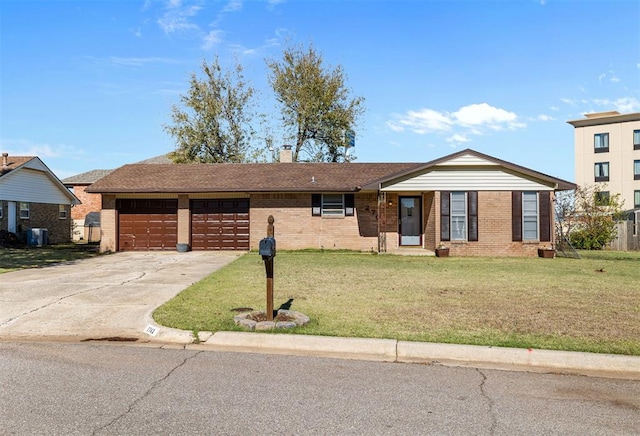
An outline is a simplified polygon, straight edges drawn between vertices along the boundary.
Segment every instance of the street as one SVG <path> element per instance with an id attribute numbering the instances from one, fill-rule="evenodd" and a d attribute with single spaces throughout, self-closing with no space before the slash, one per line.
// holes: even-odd
<path id="1" fill-rule="evenodd" d="M 244 353 L 230 353 L 99 343 L 34 343 L 0 342 L 0 435 L 62 434 L 66 435 L 191 434 L 438 434 L 509 435 L 518 434 L 631 435 L 640 433 L 640 381 L 448 367 L 436 365 L 386 363 Z"/>

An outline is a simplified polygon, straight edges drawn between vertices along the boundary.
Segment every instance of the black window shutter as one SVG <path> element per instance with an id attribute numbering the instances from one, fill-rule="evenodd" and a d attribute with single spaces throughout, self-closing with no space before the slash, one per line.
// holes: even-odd
<path id="1" fill-rule="evenodd" d="M 322 198 L 322 194 L 312 194 L 312 216 L 321 216 Z"/>
<path id="2" fill-rule="evenodd" d="M 478 241 L 478 215 L 477 211 L 478 207 L 478 191 L 471 191 L 467 193 L 468 203 L 468 241 Z"/>
<path id="3" fill-rule="evenodd" d="M 539 199 L 540 239 L 541 242 L 547 242 L 551 241 L 551 200 L 549 191 L 540 191 L 539 194 Z"/>
<path id="4" fill-rule="evenodd" d="M 345 216 L 354 216 L 355 202 L 354 194 L 345 194 L 344 197 L 345 212 Z"/>
<path id="5" fill-rule="evenodd" d="M 443 241 L 450 241 L 450 191 L 441 191 L 440 202 L 440 216 L 441 232 L 440 239 Z"/>
<path id="6" fill-rule="evenodd" d="M 522 191 L 512 191 L 512 241 L 522 241 Z"/>

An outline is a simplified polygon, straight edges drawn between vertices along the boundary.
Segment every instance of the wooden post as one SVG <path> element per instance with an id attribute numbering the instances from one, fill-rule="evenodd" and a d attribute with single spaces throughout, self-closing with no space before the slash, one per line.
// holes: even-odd
<path id="1" fill-rule="evenodd" d="M 273 277 L 274 273 L 273 269 L 274 263 L 274 257 L 270 257 L 265 260 L 267 297 L 266 312 L 268 322 L 269 321 L 273 321 L 274 317 L 273 315 L 274 305 L 274 290 Z M 268 220 L 267 233 L 267 237 L 274 237 L 274 217 L 271 215 L 269 215 Z"/>

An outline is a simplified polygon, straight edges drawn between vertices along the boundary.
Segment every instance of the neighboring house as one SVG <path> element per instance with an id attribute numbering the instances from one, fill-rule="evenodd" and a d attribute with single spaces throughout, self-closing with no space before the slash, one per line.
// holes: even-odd
<path id="1" fill-rule="evenodd" d="M 82 240 L 88 242 L 96 242 L 100 240 L 100 222 L 101 196 L 97 194 L 86 193 L 86 188 L 90 185 L 108 174 L 114 170 L 93 170 L 73 176 L 63 179 L 63 183 L 82 203 L 75 205 L 71 208 L 71 217 L 73 224 L 72 236 L 74 241 Z"/>
<path id="2" fill-rule="evenodd" d="M 82 203 L 73 207 L 71 211 L 71 218 L 73 221 L 73 240 L 83 240 L 89 242 L 95 242 L 100 241 L 101 230 L 100 225 L 101 195 L 86 192 L 86 188 L 114 170 L 110 169 L 98 169 L 93 170 L 66 178 L 62 181 L 66 187 L 78 197 Z M 167 154 L 162 155 L 138 162 L 140 164 L 168 164 L 173 163 Z"/>
<path id="3" fill-rule="evenodd" d="M 640 113 L 621 114 L 616 111 L 585 114 L 585 118 L 567 122 L 575 127 L 575 173 L 576 183 L 581 186 L 595 186 L 604 198 L 618 193 L 624 201 L 624 208 L 629 211 L 629 224 L 630 230 L 624 239 L 637 247 L 640 228 L 640 172 Z"/>
<path id="4" fill-rule="evenodd" d="M 58 243 L 69 242 L 71 238 L 71 224 L 70 213 L 71 205 L 80 203 L 79 199 L 68 190 L 63 184 L 38 157 L 24 156 L 9 156 L 8 153 L 2 153 L 2 166 L 0 170 L 0 229 L 16 234 L 25 242 L 29 234 L 40 234 L 47 235 L 49 241 L 40 241 L 44 243 Z M 46 232 L 35 231 L 32 229 L 46 229 Z"/>
<path id="5" fill-rule="evenodd" d="M 433 251 L 441 241 L 450 247 L 451 255 L 535 256 L 539 247 L 553 244 L 553 200 L 555 191 L 574 189 L 575 184 L 467 149 L 427 163 L 290 163 L 290 150 L 284 150 L 278 163 L 248 164 L 217 164 L 125 165 L 88 187 L 86 192 L 103 194 L 101 251 L 142 250 L 176 250 L 176 244 L 188 244 L 192 250 L 255 250 L 266 233 L 268 215 L 275 217 L 275 235 L 278 249 L 320 248 L 386 252 Z"/>

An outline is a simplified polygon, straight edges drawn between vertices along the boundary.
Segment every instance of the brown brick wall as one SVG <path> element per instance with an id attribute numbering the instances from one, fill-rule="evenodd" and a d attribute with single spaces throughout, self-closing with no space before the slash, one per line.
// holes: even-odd
<path id="1" fill-rule="evenodd" d="M 59 204 L 29 203 L 29 219 L 23 219 L 19 218 L 19 203 L 17 203 L 17 212 L 18 216 L 16 220 L 17 232 L 19 236 L 26 239 L 26 235 L 29 229 L 36 228 L 43 228 L 48 230 L 48 243 L 53 244 L 65 243 L 71 241 L 71 231 L 72 221 L 69 216 L 71 207 L 69 205 L 65 205 L 67 213 L 67 218 L 60 220 L 59 213 Z"/>
<path id="2" fill-rule="evenodd" d="M 331 218 L 311 216 L 311 194 L 252 194 L 250 200 L 250 222 L 251 236 L 250 245 L 251 249 L 257 249 L 259 241 L 266 236 L 268 215 L 274 215 L 274 222 L 275 236 L 278 248 L 287 249 L 320 248 L 329 249 L 347 249 L 364 251 L 377 250 L 377 225 L 375 213 L 377 206 L 377 198 L 375 194 L 355 194 L 355 216 L 349 217 Z"/>
<path id="3" fill-rule="evenodd" d="M 99 212 L 101 208 L 101 194 L 97 194 L 87 193 L 85 189 L 89 186 L 83 185 L 73 186 L 73 194 L 83 203 L 78 205 L 74 205 L 71 210 L 71 218 L 75 220 L 83 220 L 88 213 L 93 212 Z"/>
<path id="4" fill-rule="evenodd" d="M 190 244 L 190 239 L 191 217 L 189 206 L 189 196 L 186 194 L 182 194 L 178 196 L 178 210 L 177 214 L 178 226 L 177 243 L 182 244 Z"/>
<path id="5" fill-rule="evenodd" d="M 102 195 L 101 228 L 100 252 L 115 252 L 117 247 L 117 214 L 115 208 L 116 203 L 115 199 L 115 195 Z"/>
<path id="6" fill-rule="evenodd" d="M 450 247 L 450 256 L 537 256 L 537 249 L 542 245 L 537 242 L 513 242 L 511 226 L 511 191 L 493 191 L 489 192 L 479 191 L 478 196 L 478 241 L 468 242 L 446 241 L 445 245 Z M 436 236 L 439 242 L 440 230 L 438 218 L 438 223 Z M 439 193 L 437 193 L 437 207 L 439 208 Z"/>

